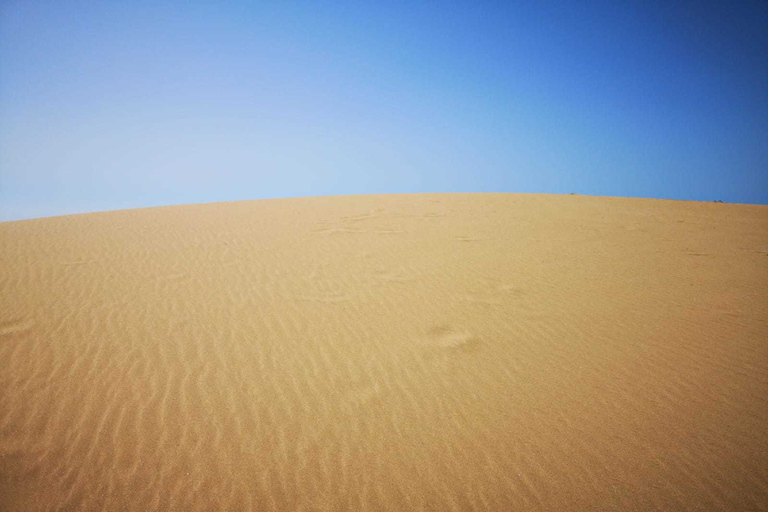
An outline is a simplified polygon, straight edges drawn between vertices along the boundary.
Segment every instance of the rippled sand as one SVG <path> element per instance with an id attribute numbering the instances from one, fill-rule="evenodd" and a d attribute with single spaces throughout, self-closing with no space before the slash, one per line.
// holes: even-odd
<path id="1" fill-rule="evenodd" d="M 766 510 L 768 489 L 768 207 L 705 203 L 570 196 L 470 194 L 367 196 L 273 200 L 142 209 L 2 223 L 0 233 L 0 508 L 10 510 L 527 510 Z"/>

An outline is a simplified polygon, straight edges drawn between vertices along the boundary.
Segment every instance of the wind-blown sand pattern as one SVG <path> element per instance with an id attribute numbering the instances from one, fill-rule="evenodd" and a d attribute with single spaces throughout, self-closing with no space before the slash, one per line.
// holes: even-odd
<path id="1" fill-rule="evenodd" d="M 108 212 L 0 224 L 0 504 L 3 510 L 591 510 L 767 510 L 768 484 L 768 207 L 760 206 L 572 196 L 471 194 L 364 196 L 270 200 Z"/>

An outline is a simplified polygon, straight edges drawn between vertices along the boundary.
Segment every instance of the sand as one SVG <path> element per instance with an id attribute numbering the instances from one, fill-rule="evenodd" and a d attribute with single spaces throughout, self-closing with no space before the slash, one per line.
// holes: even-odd
<path id="1" fill-rule="evenodd" d="M 1 223 L 0 237 L 0 510 L 371 510 L 585 510 L 765 510 L 768 505 L 768 206 L 573 196 L 494 194 L 436 194 L 285 199 L 140 209 Z"/>

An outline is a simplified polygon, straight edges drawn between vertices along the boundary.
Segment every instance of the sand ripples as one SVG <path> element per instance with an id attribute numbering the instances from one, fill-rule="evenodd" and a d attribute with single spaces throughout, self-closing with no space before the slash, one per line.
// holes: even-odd
<path id="1" fill-rule="evenodd" d="M 768 415 L 767 300 L 765 241 L 768 230 L 765 208 L 571 196 L 419 195 L 279 200 L 135 210 L 0 224 L 0 501 L 8 510 L 656 510 L 760 510 L 768 501 Z"/>

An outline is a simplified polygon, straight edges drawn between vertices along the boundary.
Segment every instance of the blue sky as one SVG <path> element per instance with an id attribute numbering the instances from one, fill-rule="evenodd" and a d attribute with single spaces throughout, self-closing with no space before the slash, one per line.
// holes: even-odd
<path id="1" fill-rule="evenodd" d="M 575 193 L 768 204 L 768 2 L 607 1 L 449 2 L 42 2 L 25 0 L 0 2 L 0 220 L 157 205 L 296 196 L 421 192 L 500 192 Z"/>

